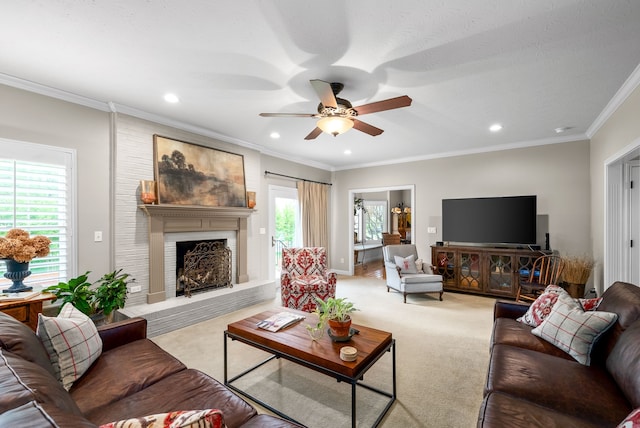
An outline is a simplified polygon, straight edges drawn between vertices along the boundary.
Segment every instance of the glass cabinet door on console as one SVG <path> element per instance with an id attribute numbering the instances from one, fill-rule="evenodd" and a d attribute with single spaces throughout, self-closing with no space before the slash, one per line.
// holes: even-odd
<path id="1" fill-rule="evenodd" d="M 525 282 L 529 280 L 529 276 L 534 263 L 537 258 L 544 254 L 542 253 L 532 253 L 534 254 L 522 255 L 518 255 L 517 259 L 518 261 L 518 269 L 517 273 L 520 281 Z"/>
<path id="2" fill-rule="evenodd" d="M 502 294 L 510 296 L 516 291 L 517 285 L 516 279 L 514 276 L 514 268 L 515 254 L 487 254 L 487 265 L 488 273 L 485 291 L 492 294 Z"/>
<path id="3" fill-rule="evenodd" d="M 459 256 L 459 266 L 458 287 L 472 291 L 482 291 L 482 284 L 481 277 L 482 273 L 481 268 L 481 253 L 476 251 L 463 251 L 461 250 L 458 252 Z"/>
<path id="4" fill-rule="evenodd" d="M 432 253 L 432 263 L 434 267 L 434 273 L 437 274 L 442 275 L 443 279 L 443 285 L 448 286 L 455 287 L 457 283 L 455 272 L 455 267 L 456 263 L 455 258 L 455 252 L 446 249 L 438 250 L 434 250 Z"/>

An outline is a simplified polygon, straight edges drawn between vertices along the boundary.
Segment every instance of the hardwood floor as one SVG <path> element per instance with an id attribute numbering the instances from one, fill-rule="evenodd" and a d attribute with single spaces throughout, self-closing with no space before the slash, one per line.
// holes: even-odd
<path id="1" fill-rule="evenodd" d="M 374 260 L 369 262 L 356 264 L 354 268 L 354 276 L 363 277 L 369 277 L 384 280 L 384 268 L 382 260 Z"/>

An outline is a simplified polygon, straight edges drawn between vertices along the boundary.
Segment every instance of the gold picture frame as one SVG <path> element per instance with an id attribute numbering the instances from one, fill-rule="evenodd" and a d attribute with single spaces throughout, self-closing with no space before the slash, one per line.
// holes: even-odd
<path id="1" fill-rule="evenodd" d="M 159 204 L 187 205 L 195 205 L 215 207 L 247 207 L 244 165 L 244 156 L 162 136 L 155 134 L 154 139 L 154 172 L 157 185 L 157 198 Z"/>

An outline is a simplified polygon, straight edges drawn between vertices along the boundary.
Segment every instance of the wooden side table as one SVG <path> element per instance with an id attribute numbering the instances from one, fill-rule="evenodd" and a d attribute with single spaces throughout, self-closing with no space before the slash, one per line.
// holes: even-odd
<path id="1" fill-rule="evenodd" d="M 38 314 L 42 312 L 43 302 L 53 300 L 55 295 L 48 293 L 43 293 L 26 300 L 0 302 L 0 311 L 5 313 L 13 317 L 27 325 L 33 330 L 35 331 L 38 323 Z"/>

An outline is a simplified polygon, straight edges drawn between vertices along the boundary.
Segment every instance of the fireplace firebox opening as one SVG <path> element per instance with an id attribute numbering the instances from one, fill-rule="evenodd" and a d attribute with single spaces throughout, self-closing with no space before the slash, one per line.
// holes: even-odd
<path id="1" fill-rule="evenodd" d="M 233 287 L 232 280 L 232 264 L 231 249 L 227 247 L 227 239 L 188 241 L 176 242 L 176 296 L 183 296 L 191 297 L 192 292 L 206 291 L 220 288 Z"/>

